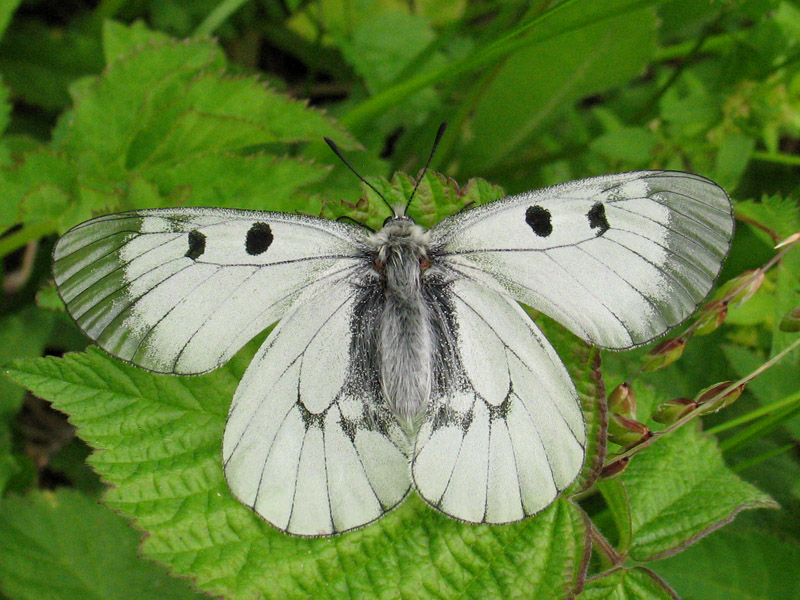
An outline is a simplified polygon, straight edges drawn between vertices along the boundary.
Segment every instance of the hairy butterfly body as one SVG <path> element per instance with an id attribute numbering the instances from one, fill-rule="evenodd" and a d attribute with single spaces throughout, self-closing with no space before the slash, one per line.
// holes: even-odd
<path id="1" fill-rule="evenodd" d="M 475 523 L 515 522 L 548 506 L 579 475 L 585 454 L 586 432 L 576 390 L 558 356 L 517 302 L 545 312 L 582 338 L 603 348 L 622 349 L 644 344 L 688 317 L 710 291 L 729 247 L 733 226 L 730 202 L 724 191 L 706 178 L 678 172 L 647 171 L 592 178 L 513 196 L 454 215 L 426 231 L 403 214 L 394 214 L 377 233 L 344 223 L 278 213 L 206 209 L 159 209 L 109 215 L 80 224 L 62 237 L 54 252 L 55 281 L 71 315 L 88 336 L 113 355 L 159 373 L 197 374 L 220 366 L 258 332 L 279 321 L 253 359 L 233 398 L 223 442 L 223 466 L 233 495 L 281 530 L 298 535 L 330 535 L 363 526 L 400 503 L 412 487 L 432 506 L 453 517 Z"/>

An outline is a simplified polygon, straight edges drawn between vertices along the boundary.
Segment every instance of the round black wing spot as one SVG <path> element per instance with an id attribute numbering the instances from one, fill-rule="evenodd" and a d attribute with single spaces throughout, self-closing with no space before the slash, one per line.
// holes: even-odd
<path id="1" fill-rule="evenodd" d="M 596 236 L 602 236 L 610 227 L 609 223 L 606 216 L 604 206 L 601 202 L 596 202 L 587 213 L 589 224 L 592 229 L 597 229 Z"/>
<path id="2" fill-rule="evenodd" d="M 247 233 L 245 247 L 248 254 L 252 256 L 263 254 L 269 248 L 272 243 L 274 238 L 269 224 L 258 222 L 253 224 Z"/>
<path id="3" fill-rule="evenodd" d="M 533 205 L 527 208 L 525 216 L 525 221 L 531 228 L 535 234 L 541 237 L 547 237 L 552 233 L 553 229 L 551 221 L 551 215 L 549 211 L 543 207 L 538 205 Z"/>
<path id="4" fill-rule="evenodd" d="M 195 261 L 204 254 L 206 245 L 206 236 L 198 230 L 191 230 L 188 235 L 188 249 L 185 256 Z"/>

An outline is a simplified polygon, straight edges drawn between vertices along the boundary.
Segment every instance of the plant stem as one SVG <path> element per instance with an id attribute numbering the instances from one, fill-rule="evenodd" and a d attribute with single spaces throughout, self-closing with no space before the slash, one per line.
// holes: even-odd
<path id="1" fill-rule="evenodd" d="M 212 10 L 198 27 L 193 31 L 193 36 L 200 37 L 210 35 L 248 0 L 223 0 Z"/>
<path id="2" fill-rule="evenodd" d="M 800 391 L 781 400 L 771 403 L 767 406 L 763 406 L 748 413 L 720 424 L 707 430 L 707 433 L 717 434 L 750 422 L 758 419 L 762 417 L 791 406 L 800 405 Z"/>
<path id="3" fill-rule="evenodd" d="M 738 387 L 747 383 L 771 367 L 800 345 L 800 337 L 785 349 L 770 359 L 746 376 L 728 386 L 714 397 L 696 408 L 667 428 L 654 434 L 643 442 L 618 454 L 611 456 L 609 461 L 602 468 L 607 468 L 616 463 L 630 457 L 696 418 L 713 410 L 714 406 L 722 401 L 727 395 Z"/>
<path id="4" fill-rule="evenodd" d="M 776 152 L 754 151 L 751 156 L 752 159 L 777 164 L 792 166 L 800 166 L 800 155 L 788 154 Z"/>

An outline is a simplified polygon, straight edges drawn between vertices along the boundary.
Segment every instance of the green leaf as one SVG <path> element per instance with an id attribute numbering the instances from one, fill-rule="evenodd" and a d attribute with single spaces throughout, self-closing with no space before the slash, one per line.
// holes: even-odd
<path id="1" fill-rule="evenodd" d="M 588 580 L 581 594 L 577 595 L 576 600 L 678 600 L 677 596 L 662 579 L 650 570 L 642 567 L 636 567 L 630 569 L 620 568 Z"/>
<path id="2" fill-rule="evenodd" d="M 676 556 L 655 563 L 652 568 L 672 584 L 683 600 L 781 600 L 800 597 L 800 580 L 797 576 L 797 566 L 800 562 L 800 545 L 775 536 L 756 531 L 751 531 L 728 527 L 712 534 Z M 719 572 L 724 564 L 724 573 Z"/>
<path id="3" fill-rule="evenodd" d="M 101 75 L 72 87 L 76 106 L 62 116 L 53 135 L 53 150 L 25 154 L 20 164 L 0 172 L 6 200 L 0 207 L 0 231 L 17 223 L 41 223 L 39 235 L 48 228 L 61 231 L 96 214 L 126 208 L 153 207 L 171 204 L 221 206 L 292 211 L 308 207 L 300 189 L 327 177 L 327 166 L 298 158 L 278 157 L 289 153 L 289 144 L 332 137 L 345 149 L 357 146 L 351 137 L 321 112 L 273 91 L 256 78 L 224 76 L 225 60 L 218 46 L 209 40 L 178 42 L 150 33 L 142 25 L 125 26 L 109 23 L 105 26 L 109 53 L 122 52 Z"/>
<path id="4" fill-rule="evenodd" d="M 367 87 L 373 93 L 384 88 L 400 74 L 419 52 L 425 49 L 436 37 L 426 20 L 422 17 L 397 10 L 387 10 L 364 17 L 350 36 L 341 38 L 338 43 L 341 47 L 345 57 L 364 80 Z"/>
<path id="5" fill-rule="evenodd" d="M 226 63 L 218 47 L 209 41 L 188 41 L 183 43 L 172 42 L 144 47 L 109 66 L 103 75 L 81 89 L 81 95 L 75 98 L 75 106 L 62 117 L 53 134 L 53 146 L 81 158 L 81 168 L 89 167 L 98 172 L 109 171 L 114 174 L 112 167 L 117 166 L 117 173 L 129 163 L 129 153 L 138 149 L 133 143 L 151 121 L 161 119 L 164 106 L 157 101 L 168 102 L 181 98 L 189 82 L 200 72 L 206 70 L 221 70 Z"/>
<path id="6" fill-rule="evenodd" d="M 744 217 L 761 224 L 777 233 L 780 238 L 784 238 L 800 230 L 800 205 L 793 199 L 780 196 L 770 196 L 764 195 L 760 202 L 750 200 L 737 202 L 736 207 L 737 213 Z M 770 247 L 775 244 L 765 233 L 754 227 L 753 231 L 768 243 Z"/>
<path id="7" fill-rule="evenodd" d="M 751 158 L 755 145 L 755 140 L 743 134 L 731 134 L 724 138 L 718 152 L 713 177 L 716 182 L 725 189 L 731 190 L 736 188 Z"/>
<path id="8" fill-rule="evenodd" d="M 544 44 L 561 36 L 576 35 L 579 39 L 586 28 L 601 28 L 610 30 L 610 23 L 646 7 L 656 5 L 656 0 L 615 0 L 611 2 L 593 2 L 589 0 L 571 0 L 557 4 L 546 10 L 537 14 L 490 44 L 484 45 L 464 59 L 418 74 L 396 84 L 357 106 L 342 119 L 350 128 L 361 128 L 388 109 L 405 101 L 409 97 L 432 84 L 486 68 L 500 60 L 519 53 L 536 44 Z M 617 60 L 630 58 L 630 54 L 637 55 L 641 48 L 633 46 L 628 55 L 617 55 Z M 490 130 L 493 139 L 500 139 L 495 130 Z M 621 43 L 619 39 L 609 40 L 612 45 Z M 590 47 L 590 53 L 598 52 L 598 47 Z M 542 85 L 552 87 L 550 82 L 545 80 Z M 527 107 L 529 99 L 525 96 L 523 100 Z M 514 122 L 510 115 L 506 123 Z M 563 50 L 569 52 L 569 46 Z"/>
<path id="9" fill-rule="evenodd" d="M 242 209 L 294 212 L 299 209 L 308 210 L 308 206 L 299 202 L 298 191 L 304 186 L 324 179 L 330 170 L 327 166 L 309 161 L 287 158 L 279 158 L 266 154 L 243 156 L 219 152 L 208 152 L 171 165 L 167 168 L 146 173 L 165 194 L 180 196 L 182 187 L 186 191 L 184 204 L 195 206 L 215 206 Z"/>
<path id="10" fill-rule="evenodd" d="M 591 149 L 611 159 L 620 161 L 633 166 L 647 164 L 651 159 L 651 153 L 659 140 L 653 132 L 643 128 L 635 127 L 619 127 L 594 139 L 591 144 Z"/>
<path id="11" fill-rule="evenodd" d="M 0 501 L 0 575 L 5 593 L 14 598 L 71 600 L 102 599 L 199 599 L 203 596 L 189 588 L 188 582 L 170 577 L 162 567 L 137 557 L 138 534 L 119 516 L 75 491 L 62 490 L 57 492 L 34 492 L 26 497 L 11 497 Z"/>
<path id="12" fill-rule="evenodd" d="M 552 120 L 571 107 L 577 99 L 623 84 L 642 69 L 654 48 L 655 18 L 651 9 L 645 9 L 608 19 L 518 50 L 508 58 L 475 108 L 472 126 L 472 143 L 465 147 L 462 170 L 469 173 L 482 173 L 503 159 Z M 614 6 L 630 5 L 628 0 L 600 3 L 613 14 Z M 578 2 L 563 11 L 578 10 L 579 4 L 589 11 L 588 2 Z M 549 25 L 542 23 L 542 30 L 546 31 Z"/>
<path id="13" fill-rule="evenodd" d="M 651 560 L 677 552 L 698 538 L 732 520 L 739 511 L 748 508 L 777 508 L 777 504 L 766 494 L 734 475 L 725 464 L 713 438 L 700 433 L 696 425 L 687 425 L 668 435 L 636 456 L 621 477 L 627 491 L 631 508 L 633 542 L 629 555 L 636 560 Z"/>
<path id="14" fill-rule="evenodd" d="M 102 56 L 99 39 L 77 27 L 50 27 L 39 21 L 17 18 L 11 24 L 0 43 L 0 72 L 17 97 L 32 105 L 51 111 L 60 110 L 69 103 L 68 89 L 71 83 L 82 77 L 99 72 L 103 67 Z"/>
<path id="15" fill-rule="evenodd" d="M 169 42 L 171 38 L 164 33 L 150 29 L 141 21 L 137 21 L 128 26 L 114 21 L 108 20 L 103 23 L 103 49 L 106 65 L 109 65 L 116 60 L 147 44 L 157 45 Z"/>
<path id="16" fill-rule="evenodd" d="M 76 195 L 78 174 L 75 166 L 68 157 L 48 150 L 40 150 L 25 155 L 23 161 L 18 167 L 0 170 L 0 186 L 3 190 L 4 199 L 0 206 L 0 231 L 27 220 L 42 221 L 49 220 L 54 223 L 54 229 L 63 212 L 65 199 Z"/>
<path id="17" fill-rule="evenodd" d="M 427 171 L 420 182 L 409 209 L 410 215 L 423 227 L 429 228 L 442 219 L 464 209 L 498 199 L 504 195 L 501 188 L 481 179 L 472 179 L 462 188 L 452 179 L 433 171 Z M 322 217 L 333 219 L 347 217 L 376 229 L 380 228 L 387 215 L 387 206 L 373 190 L 362 184 L 362 194 L 356 202 L 338 201 L 330 200 L 323 203 Z M 367 178 L 370 182 L 383 196 L 390 205 L 403 209 L 411 196 L 416 180 L 404 173 L 396 173 L 391 180 L 377 177 Z"/>
<path id="18" fill-rule="evenodd" d="M 761 406 L 768 406 L 774 402 L 778 402 L 794 394 L 798 391 L 796 376 L 800 367 L 800 354 L 792 353 L 748 384 L 747 390 L 755 396 Z M 723 350 L 728 361 L 737 377 L 744 377 L 758 368 L 765 362 L 765 358 L 741 346 L 725 345 Z M 786 425 L 795 437 L 800 436 L 800 424 L 796 419 L 788 421 Z"/>
<path id="19" fill-rule="evenodd" d="M 0 367 L 15 358 L 40 356 L 43 352 L 52 332 L 54 321 L 53 313 L 33 306 L 28 306 L 19 312 L 5 315 L 0 318 Z M 3 377 L 0 377 L 0 421 L 19 410 L 24 394 L 24 390 Z"/>
<path id="20" fill-rule="evenodd" d="M 220 456 L 221 439 L 229 401 L 254 349 L 252 345 L 214 373 L 195 377 L 159 376 L 114 360 L 93 347 L 85 353 L 16 362 L 8 375 L 68 414 L 83 439 L 99 450 L 89 461 L 112 487 L 105 496 L 105 504 L 135 519 L 136 525 L 148 533 L 143 548 L 145 555 L 166 564 L 177 574 L 194 577 L 199 587 L 215 595 L 250 597 L 279 594 L 285 597 L 391 596 L 399 589 L 412 596 L 422 590 L 435 597 L 481 598 L 524 594 L 529 597 L 560 599 L 571 593 L 584 567 L 588 540 L 582 511 L 563 497 L 541 514 L 509 526 L 475 526 L 450 519 L 429 508 L 415 496 L 371 526 L 339 537 L 320 539 L 297 538 L 278 532 L 233 498 L 224 481 Z"/>
<path id="21" fill-rule="evenodd" d="M 610 479 L 602 479 L 597 482 L 597 486 L 605 501 L 617 531 L 617 542 L 615 546 L 616 550 L 620 553 L 627 552 L 632 540 L 632 533 L 631 510 L 630 503 L 625 486 L 619 477 L 615 477 Z"/>
<path id="22" fill-rule="evenodd" d="M 0 4 L 0 39 L 3 36 L 11 20 L 14 13 L 22 0 L 6 0 Z"/>

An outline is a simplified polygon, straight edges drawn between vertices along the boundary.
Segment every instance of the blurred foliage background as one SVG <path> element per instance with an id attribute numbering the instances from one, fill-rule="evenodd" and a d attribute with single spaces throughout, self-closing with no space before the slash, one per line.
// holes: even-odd
<path id="1" fill-rule="evenodd" d="M 585 587 L 579 598 L 800 598 L 797 570 L 800 559 L 800 352 L 793 350 L 753 380 L 737 403 L 702 419 L 708 438 L 692 425 L 646 449 L 629 464 L 639 471 L 594 487 L 579 503 L 594 522 L 592 531 L 564 506 L 526 529 L 490 533 L 438 517 L 413 499 L 379 524 L 332 541 L 295 541 L 217 508 L 225 486 L 214 478 L 228 396 L 207 401 L 209 463 L 200 463 L 189 433 L 207 422 L 178 430 L 151 429 L 165 411 L 96 414 L 80 403 L 119 400 L 123 378 L 151 399 L 179 397 L 169 385 L 90 352 L 70 363 L 34 359 L 86 348 L 87 342 L 65 315 L 50 281 L 50 252 L 57 235 L 92 215 L 146 206 L 201 205 L 353 215 L 372 223 L 383 221 L 379 204 L 360 201 L 361 185 L 320 140 L 324 134 L 336 140 L 363 175 L 388 178 L 397 170 L 415 175 L 426 159 L 439 122 L 450 124 L 431 167 L 464 187 L 477 176 L 511 193 L 604 173 L 651 168 L 693 171 L 719 182 L 735 200 L 737 231 L 720 283 L 757 274 L 748 302 L 709 310 L 678 361 L 657 372 L 638 374 L 647 349 L 602 357 L 607 390 L 631 377 L 639 405 L 628 414 L 654 431 L 664 427 L 650 418 L 660 404 L 754 372 L 798 339 L 780 320 L 800 304 L 800 251 L 790 247 L 773 266 L 775 244 L 800 230 L 800 3 L 786 0 L 539 0 L 534 2 L 446 0 L 5 0 L 0 3 L 0 256 L 0 362 L 16 361 L 0 384 L 0 592 L 7 598 L 292 597 L 569 597 Z M 133 440 L 145 430 L 170 441 L 182 431 L 180 451 L 162 456 Z M 160 471 L 202 470 L 202 493 L 157 478 Z M 244 357 L 210 382 L 230 394 L 247 361 Z M 435 220 L 458 209 L 461 196 L 433 201 L 427 217 Z M 596 551 L 588 563 L 578 558 L 601 531 L 617 552 Z M 576 541 L 573 549 L 545 547 L 543 530 L 563 537 L 567 527 Z M 468 189 L 480 201 L 495 194 L 477 180 Z M 643 506 L 663 521 L 656 530 L 646 529 Z M 544 556 L 561 566 L 557 576 L 535 561 Z M 129 519 L 149 535 L 142 551 Z M 773 505 L 781 508 L 746 511 L 718 532 L 741 508 Z M 189 383 L 187 392 L 202 400 L 201 383 Z M 97 503 L 107 485 L 114 484 L 103 500 L 123 517 Z"/>

